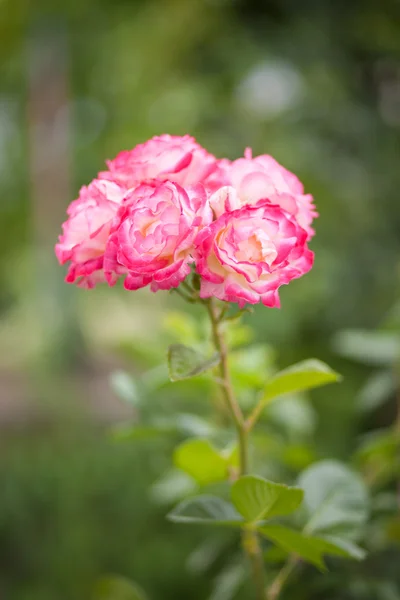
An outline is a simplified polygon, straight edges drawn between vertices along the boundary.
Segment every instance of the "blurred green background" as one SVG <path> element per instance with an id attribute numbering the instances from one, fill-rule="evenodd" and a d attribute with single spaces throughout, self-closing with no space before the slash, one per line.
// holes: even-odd
<path id="1" fill-rule="evenodd" d="M 348 460 L 367 431 L 391 425 L 395 418 L 395 393 L 390 389 L 383 403 L 376 401 L 367 411 L 359 410 L 358 395 L 374 368 L 345 358 L 335 351 L 334 336 L 342 329 L 400 328 L 400 311 L 393 309 L 400 295 L 400 4 L 395 0 L 135 0 L 34 0 L 0 0 L 0 553 L 0 597 L 9 600 L 78 600 L 90 597 L 92 582 L 105 571 L 135 578 L 155 600 L 220 599 L 211 595 L 218 565 L 205 572 L 187 568 L 187 557 L 205 535 L 165 522 L 168 503 L 158 502 L 153 485 L 171 465 L 172 448 L 183 432 L 133 443 L 115 443 L 109 436 L 110 427 L 131 417 L 133 409 L 118 400 L 108 378 L 116 368 L 156 378 L 168 344 L 175 339 L 168 312 L 183 308 L 174 296 L 100 288 L 89 292 L 67 286 L 52 251 L 68 204 L 115 153 L 159 133 L 192 134 L 215 155 L 235 158 L 251 145 L 255 154 L 268 153 L 300 176 L 320 212 L 312 247 L 317 255 L 313 272 L 282 290 L 282 310 L 259 308 L 245 323 L 253 329 L 256 342 L 265 342 L 274 348 L 277 366 L 317 355 L 345 375 L 343 383 L 315 393 L 302 415 L 306 442 L 316 456 Z M 400 596 L 398 577 L 399 550 L 389 544 L 362 565 L 347 565 L 326 579 L 326 589 L 311 569 L 293 597 L 326 600 L 397 600 Z M 202 413 L 200 384 L 185 387 L 159 386 L 146 410 L 174 417 L 177 411 Z M 394 492 L 394 481 L 382 482 L 383 490 Z M 230 539 L 223 554 L 230 555 Z"/>

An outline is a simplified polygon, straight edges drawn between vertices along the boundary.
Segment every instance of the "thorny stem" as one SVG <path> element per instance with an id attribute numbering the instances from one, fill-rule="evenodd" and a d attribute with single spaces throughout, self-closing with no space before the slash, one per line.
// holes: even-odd
<path id="1" fill-rule="evenodd" d="M 228 364 L 228 350 L 223 332 L 221 328 L 222 319 L 225 313 L 225 309 L 219 309 L 213 297 L 206 304 L 210 318 L 213 340 L 216 350 L 220 353 L 219 374 L 218 381 L 224 396 L 226 404 L 234 421 L 238 438 L 240 462 L 240 475 L 246 474 L 248 467 L 248 432 L 242 411 L 236 399 L 231 381 Z M 243 532 L 243 547 L 249 559 L 251 565 L 255 587 L 256 588 L 257 600 L 265 600 L 264 573 L 264 563 L 260 544 L 257 532 L 250 528 L 246 528 Z"/>

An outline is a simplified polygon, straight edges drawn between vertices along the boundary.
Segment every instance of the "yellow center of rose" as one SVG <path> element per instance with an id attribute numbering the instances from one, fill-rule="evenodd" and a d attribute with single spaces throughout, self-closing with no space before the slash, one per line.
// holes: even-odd
<path id="1" fill-rule="evenodd" d="M 247 239 L 243 240 L 238 243 L 238 250 L 235 254 L 237 259 L 242 262 L 258 263 L 263 262 L 270 264 L 275 260 L 277 254 L 275 245 L 263 231 L 258 232 L 256 231 Z"/>

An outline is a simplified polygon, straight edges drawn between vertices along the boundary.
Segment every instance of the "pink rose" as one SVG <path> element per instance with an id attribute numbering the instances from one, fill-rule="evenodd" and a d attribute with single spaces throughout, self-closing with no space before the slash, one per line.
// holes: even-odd
<path id="1" fill-rule="evenodd" d="M 192 260 L 193 242 L 200 226 L 211 221 L 211 212 L 208 205 L 204 188 L 200 185 L 185 189 L 175 183 L 155 181 L 151 184 L 143 184 L 128 194 L 119 212 L 115 227 L 108 242 L 105 259 L 105 272 L 108 280 L 112 285 L 116 274 L 127 273 L 124 284 L 126 289 L 135 290 L 150 284 L 152 291 L 177 287 L 190 272 L 189 264 Z"/>
<path id="2" fill-rule="evenodd" d="M 108 171 L 100 172 L 99 177 L 112 180 L 127 188 L 132 188 L 142 183 L 153 179 L 173 181 L 183 186 L 192 185 L 203 182 L 212 172 L 215 168 L 216 158 L 210 154 L 196 142 L 194 138 L 187 135 L 182 137 L 166 135 L 160 135 L 153 138 L 131 150 L 119 153 L 115 159 L 107 161 Z"/>
<path id="3" fill-rule="evenodd" d="M 116 184 L 110 181 L 94 180 L 89 186 L 81 188 L 78 198 L 71 203 L 67 211 L 69 218 L 63 225 L 63 234 L 59 237 L 59 241 L 54 250 L 61 265 L 71 260 L 66 278 L 67 282 L 72 283 L 76 282 L 79 286 L 91 288 L 97 283 L 105 280 L 103 270 L 103 260 L 112 222 L 123 199 L 125 191 Z"/>
<path id="4" fill-rule="evenodd" d="M 212 178 L 218 178 L 220 185 L 233 187 L 236 193 L 228 192 L 230 198 L 226 198 L 226 190 L 217 190 L 217 195 L 210 200 L 213 210 L 217 217 L 226 211 L 234 210 L 246 205 L 254 205 L 260 200 L 268 199 L 272 203 L 280 206 L 294 216 L 301 227 L 307 231 L 309 240 L 315 233 L 311 226 L 314 217 L 319 216 L 314 207 L 312 195 L 304 194 L 304 187 L 297 177 L 278 163 L 275 159 L 268 155 L 263 155 L 253 158 L 251 156 L 251 150 L 247 149 L 244 157 L 229 163 L 221 160 Z"/>
<path id="5" fill-rule="evenodd" d="M 205 298 L 214 296 L 224 301 L 235 302 L 241 307 L 246 303 L 254 304 L 260 302 L 269 307 L 276 307 L 280 305 L 278 291 L 279 287 L 311 270 L 314 255 L 306 246 L 307 234 L 290 214 L 268 202 L 260 202 L 255 206 L 245 206 L 237 210 L 225 213 L 199 233 L 195 242 L 197 271 L 201 276 L 200 297 Z"/>

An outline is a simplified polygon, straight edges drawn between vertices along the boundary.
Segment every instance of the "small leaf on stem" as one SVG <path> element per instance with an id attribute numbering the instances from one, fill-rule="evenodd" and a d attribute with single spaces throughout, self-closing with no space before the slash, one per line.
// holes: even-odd
<path id="1" fill-rule="evenodd" d="M 222 455 L 207 439 L 192 439 L 184 442 L 174 451 L 174 464 L 181 469 L 190 475 L 201 485 L 205 485 L 227 479 L 229 475 L 228 467 L 230 461 Z"/>
<path id="2" fill-rule="evenodd" d="M 298 483 L 304 490 L 304 506 L 308 515 L 308 521 L 306 527 L 307 533 L 319 532 L 338 536 L 345 539 L 351 539 L 357 536 L 367 519 L 369 510 L 369 503 L 367 490 L 360 476 L 339 462 L 331 460 L 325 460 L 311 466 L 301 474 Z"/>
<path id="3" fill-rule="evenodd" d="M 300 488 L 290 487 L 283 484 L 277 484 L 259 477 L 250 475 L 246 475 L 239 478 L 233 485 L 231 491 L 232 501 L 236 508 L 243 516 L 248 523 L 254 523 L 277 516 L 282 516 L 290 514 L 296 510 L 301 503 L 303 496 L 303 492 Z"/>
<path id="4" fill-rule="evenodd" d="M 204 495 L 186 499 L 179 504 L 166 516 L 171 522 L 206 525 L 204 524 L 219 526 L 229 526 L 240 527 L 244 522 L 243 518 L 236 510 L 232 504 L 218 497 L 209 495 Z"/>
<path id="5" fill-rule="evenodd" d="M 171 381 L 177 381 L 190 378 L 200 374 L 214 367 L 219 364 L 220 358 L 218 353 L 214 354 L 211 358 L 206 358 L 201 354 L 195 350 L 182 344 L 174 344 L 169 347 L 168 356 L 169 376 Z"/>
<path id="6" fill-rule="evenodd" d="M 278 396 L 289 393 L 295 393 L 311 389 L 341 380 L 341 376 L 324 363 L 315 359 L 309 359 L 291 366 L 274 375 L 266 384 L 261 402 L 265 404 L 272 399 Z"/>
<path id="7" fill-rule="evenodd" d="M 361 559 L 364 555 L 362 549 L 352 544 L 350 547 L 345 545 L 341 541 L 337 542 L 333 539 L 326 539 L 322 537 L 314 537 L 287 527 L 280 525 L 274 524 L 272 525 L 265 525 L 259 529 L 260 533 L 275 544 L 290 554 L 293 553 L 302 559 L 313 564 L 321 570 L 325 570 L 323 555 L 334 555 L 346 558 L 356 558 Z"/>

